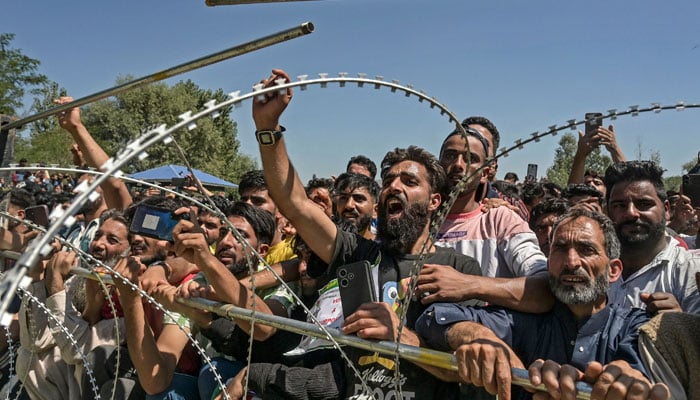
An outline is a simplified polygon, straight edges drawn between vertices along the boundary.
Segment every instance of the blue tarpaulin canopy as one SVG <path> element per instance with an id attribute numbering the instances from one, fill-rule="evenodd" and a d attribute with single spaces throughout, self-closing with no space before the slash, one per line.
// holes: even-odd
<path id="1" fill-rule="evenodd" d="M 172 183 L 173 178 L 184 178 L 190 173 L 185 166 L 175 165 L 165 165 L 136 173 L 130 175 L 131 178 L 152 182 L 156 182 L 161 183 L 165 182 Z M 205 186 L 228 187 L 233 188 L 238 187 L 238 185 L 224 180 L 199 170 L 192 168 L 195 175 L 201 182 Z"/>

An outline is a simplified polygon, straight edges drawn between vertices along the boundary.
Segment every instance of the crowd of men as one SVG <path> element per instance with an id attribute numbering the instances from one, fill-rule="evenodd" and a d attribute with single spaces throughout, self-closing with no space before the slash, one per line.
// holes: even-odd
<path id="1" fill-rule="evenodd" d="M 592 399 L 698 399 L 691 382 L 699 373 L 700 343 L 684 334 L 700 323 L 698 213 L 686 194 L 666 192 L 660 166 L 648 161 L 626 161 L 611 125 L 580 136 L 568 187 L 561 188 L 551 183 L 528 181 L 522 186 L 513 172 L 498 180 L 495 153 L 501 139 L 497 127 L 485 117 L 467 117 L 459 129 L 445 133 L 435 153 L 415 146 L 390 150 L 378 165 L 364 156 L 353 157 L 337 178 L 315 178 L 303 185 L 287 153 L 281 117 L 292 96 L 291 88 L 252 102 L 262 169 L 248 172 L 240 179 L 236 201 L 212 194 L 209 207 L 154 192 L 135 198 L 121 179 L 109 177 L 80 211 L 73 225 L 64 228 L 46 259 L 31 272 L 31 288 L 16 296 L 15 318 L 0 341 L 4 353 L 1 397 L 40 399 L 122 398 L 127 399 L 205 399 L 236 398 L 335 399 L 387 399 L 554 398 L 575 398 L 577 381 L 592 384 Z M 327 342 L 263 324 L 222 317 L 177 299 L 202 297 L 282 318 L 315 321 L 366 340 L 379 340 L 455 353 L 456 371 L 348 346 L 338 349 Z M 0 236 L 0 249 L 22 252 L 38 231 L 23 223 L 33 206 L 63 207 L 72 201 L 63 176 L 57 185 L 43 173 L 5 194 L 7 226 Z M 60 125 L 74 138 L 76 163 L 99 168 L 109 157 L 81 123 L 79 108 L 57 115 Z M 370 289 L 377 297 L 344 314 L 338 274 L 360 261 L 367 261 Z M 599 145 L 608 149 L 615 163 L 604 172 L 584 171 L 586 156 Z M 178 223 L 163 237 L 147 224 L 143 210 L 160 210 Z M 531 385 L 543 385 L 544 392 L 512 386 L 512 368 L 527 369 Z M 112 275 L 113 285 L 82 277 L 76 268 Z M 265 86 L 290 77 L 283 70 L 273 70 Z M 86 174 L 70 178 L 76 186 L 94 179 Z"/>

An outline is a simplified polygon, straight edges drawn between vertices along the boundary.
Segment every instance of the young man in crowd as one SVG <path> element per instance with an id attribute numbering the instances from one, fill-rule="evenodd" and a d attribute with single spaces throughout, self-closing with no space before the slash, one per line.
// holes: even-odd
<path id="1" fill-rule="evenodd" d="M 241 201 L 270 212 L 275 217 L 277 228 L 270 247 L 264 260 L 270 265 L 291 259 L 295 257 L 294 253 L 292 240 L 293 236 L 283 237 L 282 228 L 286 222 L 274 200 L 270 196 L 264 173 L 262 170 L 253 170 L 244 174 L 241 178 L 238 189 Z"/>
<path id="2" fill-rule="evenodd" d="M 379 302 L 363 304 L 345 319 L 342 333 L 355 334 L 364 339 L 390 340 L 415 345 L 421 345 L 412 329 L 415 318 L 425 306 L 405 295 L 405 291 L 419 254 L 427 248 L 427 263 L 449 265 L 463 273 L 480 273 L 474 260 L 435 246 L 429 240 L 429 222 L 442 201 L 441 189 L 445 179 L 444 171 L 435 158 L 424 150 L 413 146 L 388 152 L 381 164 L 382 190 L 379 198 L 378 217 L 378 233 L 379 243 L 339 230 L 307 196 L 287 154 L 279 118 L 291 99 L 291 89 L 284 94 L 270 93 L 262 100 L 256 100 L 253 105 L 253 112 L 268 189 L 284 215 L 291 221 L 310 248 L 328 267 L 308 273 L 313 276 L 319 276 L 327 282 L 334 277 L 339 266 L 361 260 L 368 260 L 375 272 L 375 292 L 380 294 Z M 348 368 L 343 369 L 347 379 L 343 397 L 355 398 L 373 394 L 385 397 L 397 394 L 397 384 L 387 383 L 395 379 L 394 360 L 361 350 L 346 349 L 361 374 L 371 374 L 377 378 L 364 383 Z M 402 395 L 417 398 L 452 398 L 457 395 L 457 387 L 440 382 L 410 363 L 401 363 Z M 402 334 L 398 338 L 398 317 L 395 311 L 407 307 L 407 322 Z M 283 70 L 273 70 L 273 75 L 264 83 L 271 86 L 277 78 L 290 79 Z"/>
<path id="3" fill-rule="evenodd" d="M 427 265 L 422 269 L 417 288 L 419 294 L 427 293 L 423 299 L 424 304 L 435 301 L 460 301 L 471 298 L 477 298 L 497 304 L 532 311 L 546 311 L 551 305 L 551 298 L 546 298 L 546 258 L 539 248 L 535 234 L 529 228 L 526 222 L 508 207 L 497 207 L 484 213 L 477 197 L 477 188 L 485 183 L 488 167 L 489 142 L 477 131 L 467 126 L 465 135 L 458 130 L 453 131 L 444 140 L 440 150 L 440 162 L 447 174 L 447 188 L 457 197 L 445 221 L 438 232 L 438 245 L 453 248 L 459 253 L 478 259 L 484 277 L 474 278 L 455 273 L 452 269 Z M 533 287 L 529 293 L 542 293 L 542 298 L 534 296 L 530 299 L 524 297 L 525 285 Z M 466 184 L 459 193 L 453 193 L 455 187 L 466 178 Z"/>
<path id="4" fill-rule="evenodd" d="M 359 235 L 371 240 L 375 238 L 375 233 L 372 232 L 372 222 L 377 216 L 377 201 L 380 191 L 379 185 L 373 180 L 365 175 L 353 173 L 343 173 L 336 180 L 334 186 L 334 192 L 336 207 L 336 216 L 340 221 L 344 221 L 355 226 Z"/>
<path id="5" fill-rule="evenodd" d="M 700 259 L 677 245 L 675 240 L 666 234 L 666 224 L 669 207 L 662 177 L 663 170 L 651 161 L 630 161 L 612 164 L 606 171 L 605 176 L 607 209 L 621 243 L 621 258 L 624 268 L 619 289 L 614 291 L 611 301 L 631 307 L 647 308 L 653 313 L 661 311 L 683 311 L 695 313 L 700 312 L 700 298 L 694 277 L 700 270 Z"/>
<path id="6" fill-rule="evenodd" d="M 376 164 L 372 160 L 367 157 L 363 155 L 358 155 L 350 158 L 346 167 L 346 173 L 352 173 L 361 174 L 367 176 L 372 180 L 375 180 L 377 171 Z"/>

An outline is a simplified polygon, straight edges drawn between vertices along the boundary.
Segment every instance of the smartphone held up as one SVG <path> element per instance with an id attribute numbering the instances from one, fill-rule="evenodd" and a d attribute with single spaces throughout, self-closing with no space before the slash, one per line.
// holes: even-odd
<path id="1" fill-rule="evenodd" d="M 591 112 L 585 114 L 585 132 L 584 132 L 586 136 L 593 136 L 602 125 L 603 114 L 599 112 Z"/>

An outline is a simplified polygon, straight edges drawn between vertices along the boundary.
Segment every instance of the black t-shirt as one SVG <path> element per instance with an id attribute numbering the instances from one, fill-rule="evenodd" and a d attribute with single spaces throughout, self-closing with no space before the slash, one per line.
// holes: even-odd
<path id="1" fill-rule="evenodd" d="M 389 255 L 382 250 L 380 244 L 366 239 L 358 235 L 338 230 L 335 253 L 329 266 L 324 270 L 307 271 L 310 276 L 317 277 L 326 282 L 334 278 L 338 267 L 357 261 L 368 260 L 373 266 L 377 266 L 375 276 L 378 286 L 379 300 L 387 302 L 396 310 L 409 299 L 405 299 L 404 293 L 408 287 L 412 270 L 419 257 L 418 255 Z M 354 348 L 346 347 L 346 351 L 376 399 L 401 398 L 396 391 L 395 358 Z M 459 391 L 457 384 L 444 383 L 409 361 L 402 361 L 400 367 L 401 393 L 404 399 L 450 399 L 458 397 Z M 481 269 L 477 261 L 473 258 L 456 253 L 453 249 L 437 247 L 435 253 L 429 253 L 425 259 L 425 263 L 453 266 L 458 271 L 466 274 L 481 275 Z M 346 368 L 346 398 L 359 398 L 364 393 L 360 379 L 355 375 L 351 368 Z M 418 301 L 408 301 L 406 328 L 413 329 L 416 321 L 426 307 Z M 469 301 L 464 304 L 476 305 L 478 301 Z"/>

